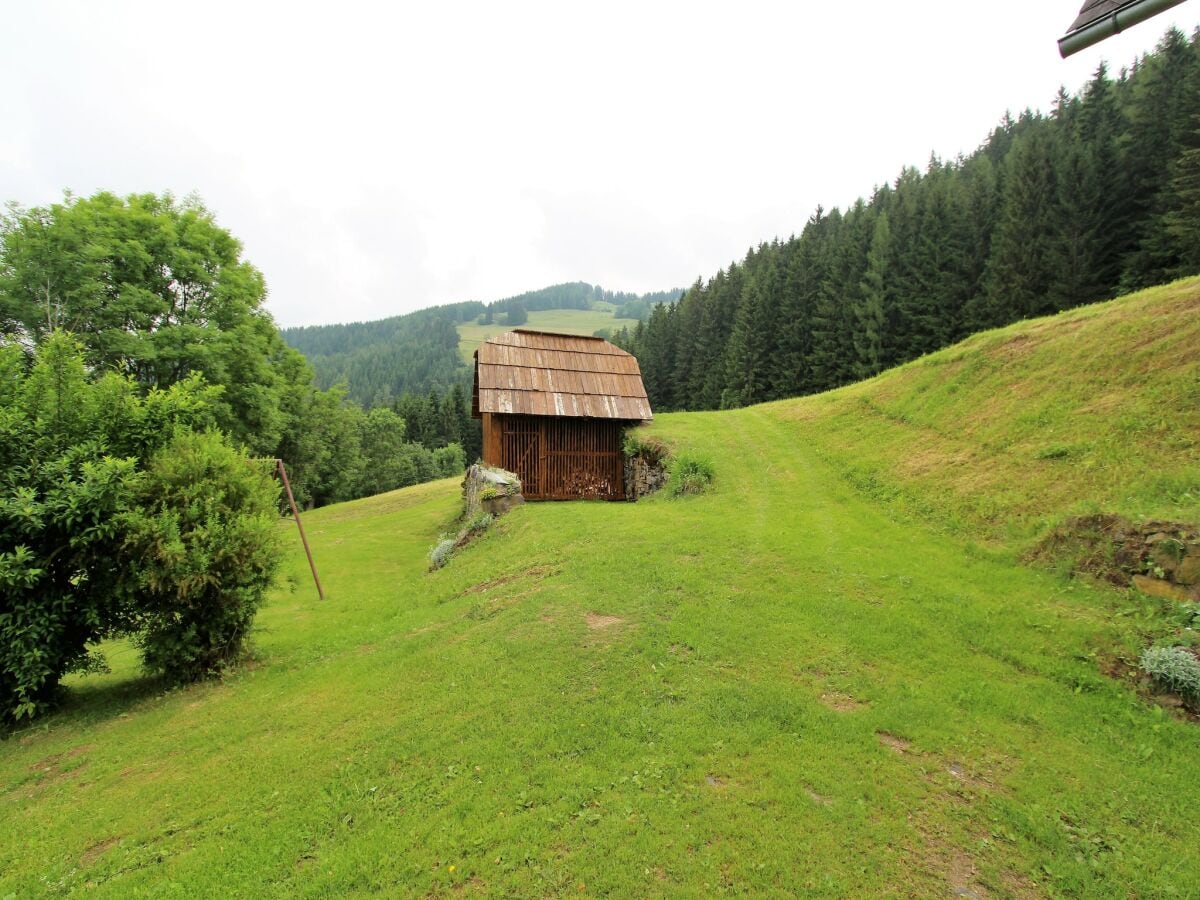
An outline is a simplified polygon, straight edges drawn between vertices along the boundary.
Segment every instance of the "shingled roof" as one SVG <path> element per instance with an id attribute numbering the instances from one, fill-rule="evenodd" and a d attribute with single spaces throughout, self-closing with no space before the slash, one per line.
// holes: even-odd
<path id="1" fill-rule="evenodd" d="M 1068 33 L 1076 31 L 1113 13 L 1130 4 L 1130 0 L 1089 0 L 1083 6 L 1077 18 L 1068 29 Z"/>
<path id="2" fill-rule="evenodd" d="M 518 329 L 486 340 L 476 352 L 474 412 L 596 418 L 636 421 L 645 421 L 653 418 L 636 357 L 600 338 Z"/>
<path id="3" fill-rule="evenodd" d="M 1183 0 L 1086 0 L 1079 14 L 1068 30 L 1067 34 L 1059 40 L 1060 53 L 1065 57 L 1107 38 L 1185 1 Z"/>

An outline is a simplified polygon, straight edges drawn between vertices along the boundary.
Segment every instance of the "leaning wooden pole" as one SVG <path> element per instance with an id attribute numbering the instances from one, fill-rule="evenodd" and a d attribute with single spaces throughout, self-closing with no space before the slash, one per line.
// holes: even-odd
<path id="1" fill-rule="evenodd" d="M 324 600 L 324 593 L 302 523 L 300 513 L 297 507 L 284 464 L 282 459 L 276 459 L 277 469 L 283 483 L 293 516 L 296 522 L 320 599 Z"/>

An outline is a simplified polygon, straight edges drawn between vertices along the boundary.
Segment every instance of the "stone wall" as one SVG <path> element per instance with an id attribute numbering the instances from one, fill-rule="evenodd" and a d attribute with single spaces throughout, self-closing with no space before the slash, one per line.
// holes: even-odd
<path id="1" fill-rule="evenodd" d="M 626 498 L 632 501 L 655 492 L 664 486 L 669 477 L 662 459 L 653 460 L 640 455 L 625 458 L 625 488 Z"/>
<path id="2" fill-rule="evenodd" d="M 1073 556 L 1075 569 L 1095 575 L 1120 586 L 1133 586 L 1147 594 L 1183 601 L 1200 601 L 1200 530 L 1188 524 L 1154 520 L 1137 524 L 1118 515 L 1099 514 L 1071 519 L 1042 542 L 1034 556 L 1057 558 L 1067 555 Z"/>

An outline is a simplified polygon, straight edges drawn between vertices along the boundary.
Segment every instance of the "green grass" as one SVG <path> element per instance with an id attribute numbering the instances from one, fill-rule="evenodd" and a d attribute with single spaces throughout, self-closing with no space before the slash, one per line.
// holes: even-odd
<path id="1" fill-rule="evenodd" d="M 596 330 L 609 329 L 615 332 L 624 327 L 635 329 L 638 319 L 614 318 L 612 304 L 598 301 L 591 310 L 564 309 L 528 312 L 528 323 L 519 327 L 571 334 L 592 335 Z M 482 341 L 511 330 L 510 326 L 498 324 L 488 326 L 468 323 L 457 326 L 460 338 L 459 351 L 464 361 L 471 362 L 473 354 Z"/>
<path id="2" fill-rule="evenodd" d="M 298 547 L 256 630 L 257 661 L 219 682 L 167 693 L 138 677 L 131 650 L 112 647 L 113 674 L 73 682 L 68 707 L 0 745 L 0 896 L 87 891 L 100 895 L 484 894 L 945 896 L 958 889 L 999 896 L 1195 896 L 1200 893 L 1197 726 L 1146 701 L 1128 680 L 1104 675 L 1116 658 L 1133 658 L 1163 626 L 1159 603 L 1020 566 L 1015 557 L 1041 520 L 1088 502 L 1159 514 L 1185 513 L 1200 435 L 1182 402 L 1194 388 L 1195 362 L 1174 340 L 1196 346 L 1196 283 L 988 335 L 845 392 L 732 412 L 658 416 L 653 433 L 711 459 L 717 477 L 708 494 L 627 504 L 544 503 L 517 508 L 435 574 L 425 572 L 427 549 L 455 515 L 457 485 L 452 479 L 314 512 L 305 518 L 330 599 L 316 600 Z M 1021 333 L 1053 345 L 999 365 L 994 355 Z M 1064 354 L 1109 348 L 1081 383 Z M 1090 414 L 1076 400 L 1104 379 L 1116 387 Z M 1190 431 L 1131 427 L 1153 408 Z M 1038 458 L 1040 448 L 1084 442 L 1089 450 Z M 1027 404 L 996 394 L 1028 378 Z M 1160 352 L 1137 356 L 1148 333 Z"/>

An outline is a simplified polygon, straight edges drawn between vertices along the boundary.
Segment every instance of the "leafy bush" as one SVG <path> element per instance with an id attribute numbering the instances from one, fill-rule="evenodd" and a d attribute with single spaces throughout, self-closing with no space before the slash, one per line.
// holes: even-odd
<path id="1" fill-rule="evenodd" d="M 703 493 L 710 485 L 715 475 L 715 471 L 711 460 L 706 456 L 684 451 L 669 463 L 668 493 L 672 496 Z"/>
<path id="2" fill-rule="evenodd" d="M 1177 620 L 1186 628 L 1200 627 L 1200 603 L 1176 603 L 1172 602 L 1172 607 L 1175 611 Z"/>
<path id="3" fill-rule="evenodd" d="M 131 621 L 129 597 L 119 560 L 120 535 L 113 518 L 129 508 L 136 473 L 133 459 L 100 459 L 97 444 L 76 446 L 62 456 L 19 472 L 28 483 L 17 487 L 6 483 L 0 516 L 0 541 L 7 549 L 0 552 L 0 719 L 31 718 L 52 706 L 61 678 L 67 673 L 95 667 L 98 661 L 89 656 L 87 645 L 120 630 Z"/>
<path id="4" fill-rule="evenodd" d="M 253 618 L 274 578 L 280 557 L 276 506 L 279 490 L 265 470 L 249 463 L 220 433 L 180 431 L 151 461 L 137 498 L 138 506 L 124 515 L 126 549 L 132 553 L 138 588 L 142 631 L 138 638 L 146 667 L 179 683 L 212 675 L 240 654 Z"/>
<path id="5" fill-rule="evenodd" d="M 430 570 L 434 570 L 439 569 L 445 566 L 449 560 L 456 546 L 456 538 L 452 537 L 444 537 L 430 550 Z"/>
<path id="6" fill-rule="evenodd" d="M 1140 667 L 1158 683 L 1188 699 L 1191 703 L 1200 703 L 1200 662 L 1192 651 L 1183 647 L 1158 647 L 1148 649 L 1141 654 Z"/>
<path id="7" fill-rule="evenodd" d="M 467 465 L 464 451 L 461 445 L 457 443 L 452 443 L 433 451 L 433 465 L 439 477 L 448 477 L 461 474 Z"/>
<path id="8" fill-rule="evenodd" d="M 44 341 L 31 362 L 19 346 L 0 343 L 0 549 L 0 720 L 29 719 L 52 706 L 62 677 L 71 671 L 93 671 L 103 664 L 87 650 L 89 644 L 134 629 L 139 621 L 133 565 L 124 551 L 123 516 L 134 508 L 143 481 L 142 464 L 181 426 L 202 426 L 212 421 L 209 407 L 214 391 L 193 378 L 143 397 L 130 380 L 112 373 L 91 381 L 79 345 L 69 336 L 56 332 Z"/>

